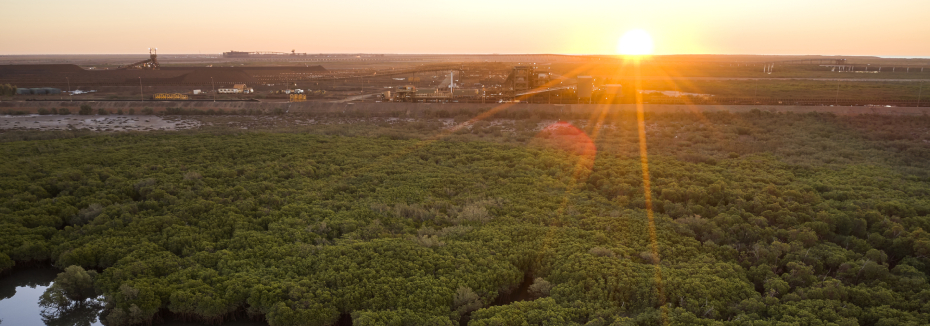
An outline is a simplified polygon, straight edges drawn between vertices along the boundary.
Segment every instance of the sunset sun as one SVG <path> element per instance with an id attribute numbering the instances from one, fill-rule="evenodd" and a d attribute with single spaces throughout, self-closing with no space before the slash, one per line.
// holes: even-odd
<path id="1" fill-rule="evenodd" d="M 635 29 L 627 32 L 620 38 L 617 47 L 617 53 L 624 55 L 645 55 L 652 54 L 653 50 L 653 42 L 651 36 L 645 31 L 641 29 Z"/>

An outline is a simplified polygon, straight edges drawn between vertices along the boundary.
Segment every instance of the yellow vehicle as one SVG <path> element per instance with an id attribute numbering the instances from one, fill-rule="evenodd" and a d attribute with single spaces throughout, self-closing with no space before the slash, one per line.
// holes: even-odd
<path id="1" fill-rule="evenodd" d="M 157 93 L 152 95 L 152 98 L 156 100 L 185 100 L 189 99 L 189 96 L 185 94 L 175 93 Z"/>
<path id="2" fill-rule="evenodd" d="M 289 101 L 292 102 L 302 102 L 306 101 L 307 98 L 305 94 L 290 94 L 289 97 Z"/>

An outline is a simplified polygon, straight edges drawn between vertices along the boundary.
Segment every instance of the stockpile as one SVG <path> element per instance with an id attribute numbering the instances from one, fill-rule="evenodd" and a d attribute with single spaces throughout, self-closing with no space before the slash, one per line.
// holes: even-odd
<path id="1" fill-rule="evenodd" d="M 141 82 L 145 85 L 209 85 L 213 83 L 218 85 L 237 84 L 259 84 L 263 80 L 295 80 L 315 74 L 319 75 L 328 71 L 321 66 L 299 67 L 172 67 L 155 70 L 87 70 L 75 65 L 63 64 L 53 65 L 14 65 L 0 66 L 0 84 L 8 83 L 22 87 L 57 86 L 71 85 L 96 86 L 110 86 L 137 85 Z"/>

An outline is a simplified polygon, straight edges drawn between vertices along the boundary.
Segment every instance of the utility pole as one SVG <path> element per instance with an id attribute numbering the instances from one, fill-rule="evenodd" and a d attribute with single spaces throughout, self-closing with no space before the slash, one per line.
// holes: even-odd
<path id="1" fill-rule="evenodd" d="M 840 82 L 841 81 L 837 80 L 837 88 L 835 100 L 835 105 L 838 106 L 838 97 Z"/>
<path id="2" fill-rule="evenodd" d="M 919 109 L 920 105 L 922 92 L 923 81 L 920 82 L 919 94 L 918 95 L 917 106 Z"/>
<path id="3" fill-rule="evenodd" d="M 139 77 L 140 85 L 140 101 L 143 102 L 144 102 L 144 97 L 142 83 L 141 77 Z"/>
<path id="4" fill-rule="evenodd" d="M 69 97 L 69 102 L 73 102 L 73 93 L 71 92 L 70 83 L 69 77 L 66 77 L 67 83 L 68 83 Z"/>
<path id="5" fill-rule="evenodd" d="M 214 79 L 215 78 L 211 77 L 211 83 L 212 91 L 214 96 L 213 101 L 215 104 L 216 100 L 216 93 Z"/>

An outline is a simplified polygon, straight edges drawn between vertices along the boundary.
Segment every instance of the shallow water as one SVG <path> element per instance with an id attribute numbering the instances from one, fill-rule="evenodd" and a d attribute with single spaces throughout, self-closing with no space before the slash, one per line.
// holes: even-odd
<path id="1" fill-rule="evenodd" d="M 0 326 L 78 326 L 98 326 L 102 325 L 98 319 L 93 317 L 96 313 L 92 311 L 85 311 L 72 314 L 46 322 L 40 314 L 41 310 L 38 303 L 40 297 L 49 286 L 60 271 L 53 268 L 24 268 L 0 277 Z M 234 321 L 222 324 L 222 326 L 261 326 L 267 324 L 247 321 Z M 168 322 L 157 325 L 170 326 L 201 326 L 196 323 Z"/>
<path id="2" fill-rule="evenodd" d="M 12 273 L 0 278 L 0 326 L 42 326 L 46 325 L 40 314 L 41 310 L 38 304 L 39 298 L 52 283 L 58 272 L 57 270 L 50 268 L 31 268 L 27 269 L 19 269 Z M 98 321 L 89 325 L 101 325 Z"/>

